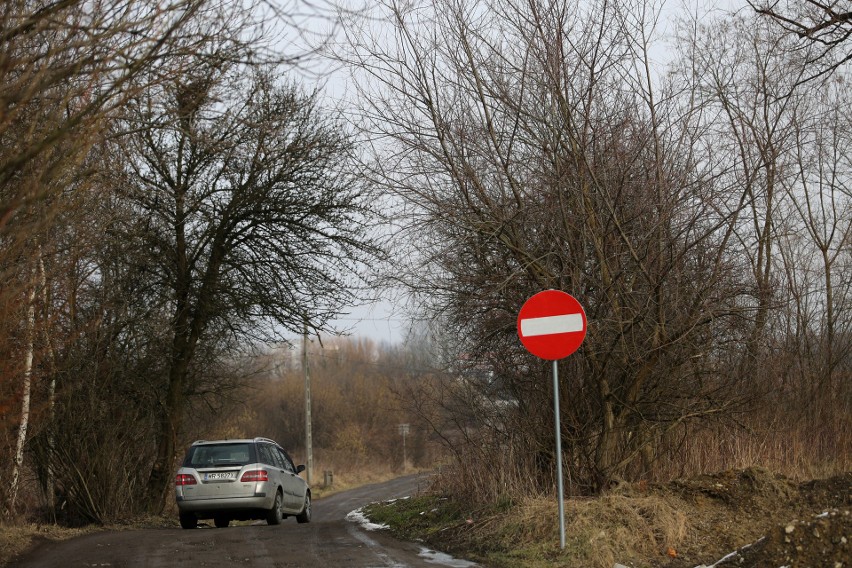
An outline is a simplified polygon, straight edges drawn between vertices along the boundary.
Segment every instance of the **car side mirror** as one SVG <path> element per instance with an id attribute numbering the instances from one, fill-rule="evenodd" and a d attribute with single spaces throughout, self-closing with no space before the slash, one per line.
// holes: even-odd
<path id="1" fill-rule="evenodd" d="M 304 471 L 305 471 L 306 467 L 305 465 L 301 464 L 297 466 L 296 467 L 296 473 L 298 474 Z"/>

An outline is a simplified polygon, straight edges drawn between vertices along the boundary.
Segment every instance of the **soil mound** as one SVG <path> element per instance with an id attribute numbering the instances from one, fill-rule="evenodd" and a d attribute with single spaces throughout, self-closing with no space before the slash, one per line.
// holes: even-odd
<path id="1" fill-rule="evenodd" d="M 760 469 L 753 468 L 745 470 L 734 470 L 679 481 L 657 488 L 662 493 L 673 492 L 683 499 L 693 529 L 681 545 L 683 554 L 673 560 L 657 562 L 657 566 L 672 568 L 703 566 L 717 568 L 733 567 L 754 568 L 845 568 L 852 567 L 852 548 L 849 543 L 852 532 L 852 472 L 826 479 L 799 483 Z"/>

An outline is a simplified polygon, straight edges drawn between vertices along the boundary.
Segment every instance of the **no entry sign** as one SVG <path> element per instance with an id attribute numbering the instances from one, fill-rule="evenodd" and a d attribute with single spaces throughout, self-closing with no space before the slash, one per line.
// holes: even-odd
<path id="1" fill-rule="evenodd" d="M 556 360 L 564 358 L 576 351 L 584 340 L 586 333 L 586 317 L 583 308 L 575 298 L 568 294 L 558 290 L 545 290 L 529 298 L 520 309 L 517 322 L 518 335 L 522 343 L 533 355 L 548 360 Z"/>
<path id="2" fill-rule="evenodd" d="M 558 360 L 566 357 L 576 351 L 584 340 L 586 333 L 586 318 L 584 310 L 577 300 L 567 293 L 556 290 L 545 290 L 534 295 L 525 302 L 518 313 L 517 328 L 519 337 L 524 346 L 534 355 L 552 361 L 556 452 L 559 528 L 561 549 L 565 548 L 564 491 L 563 487 L 561 435 L 559 397 Z"/>

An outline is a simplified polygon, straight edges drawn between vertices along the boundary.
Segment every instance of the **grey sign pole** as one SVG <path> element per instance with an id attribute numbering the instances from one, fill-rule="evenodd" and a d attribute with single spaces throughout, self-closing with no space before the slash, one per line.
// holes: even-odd
<path id="1" fill-rule="evenodd" d="M 565 529 L 564 506 L 564 494 L 562 464 L 562 453 L 559 398 L 558 367 L 558 360 L 553 360 L 554 411 L 555 419 L 556 461 L 558 496 L 558 506 L 560 541 L 560 548 L 565 549 Z"/>

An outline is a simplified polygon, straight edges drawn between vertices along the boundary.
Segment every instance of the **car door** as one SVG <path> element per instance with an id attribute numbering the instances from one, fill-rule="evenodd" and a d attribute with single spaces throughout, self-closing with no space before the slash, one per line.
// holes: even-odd
<path id="1" fill-rule="evenodd" d="M 277 458 L 276 453 L 273 446 L 265 443 L 259 443 L 257 447 L 258 451 L 259 460 L 263 463 L 264 467 L 268 472 L 270 484 L 275 487 L 281 487 L 284 493 L 283 497 L 285 508 L 287 508 L 287 497 L 284 479 L 284 473 Z"/>
<path id="2" fill-rule="evenodd" d="M 295 514 L 301 512 L 304 504 L 306 491 L 306 485 L 303 479 L 299 477 L 293 464 L 289 457 L 284 450 L 278 447 L 272 448 L 278 459 L 283 471 L 282 477 L 284 490 L 286 494 L 285 499 L 289 509 Z"/>

